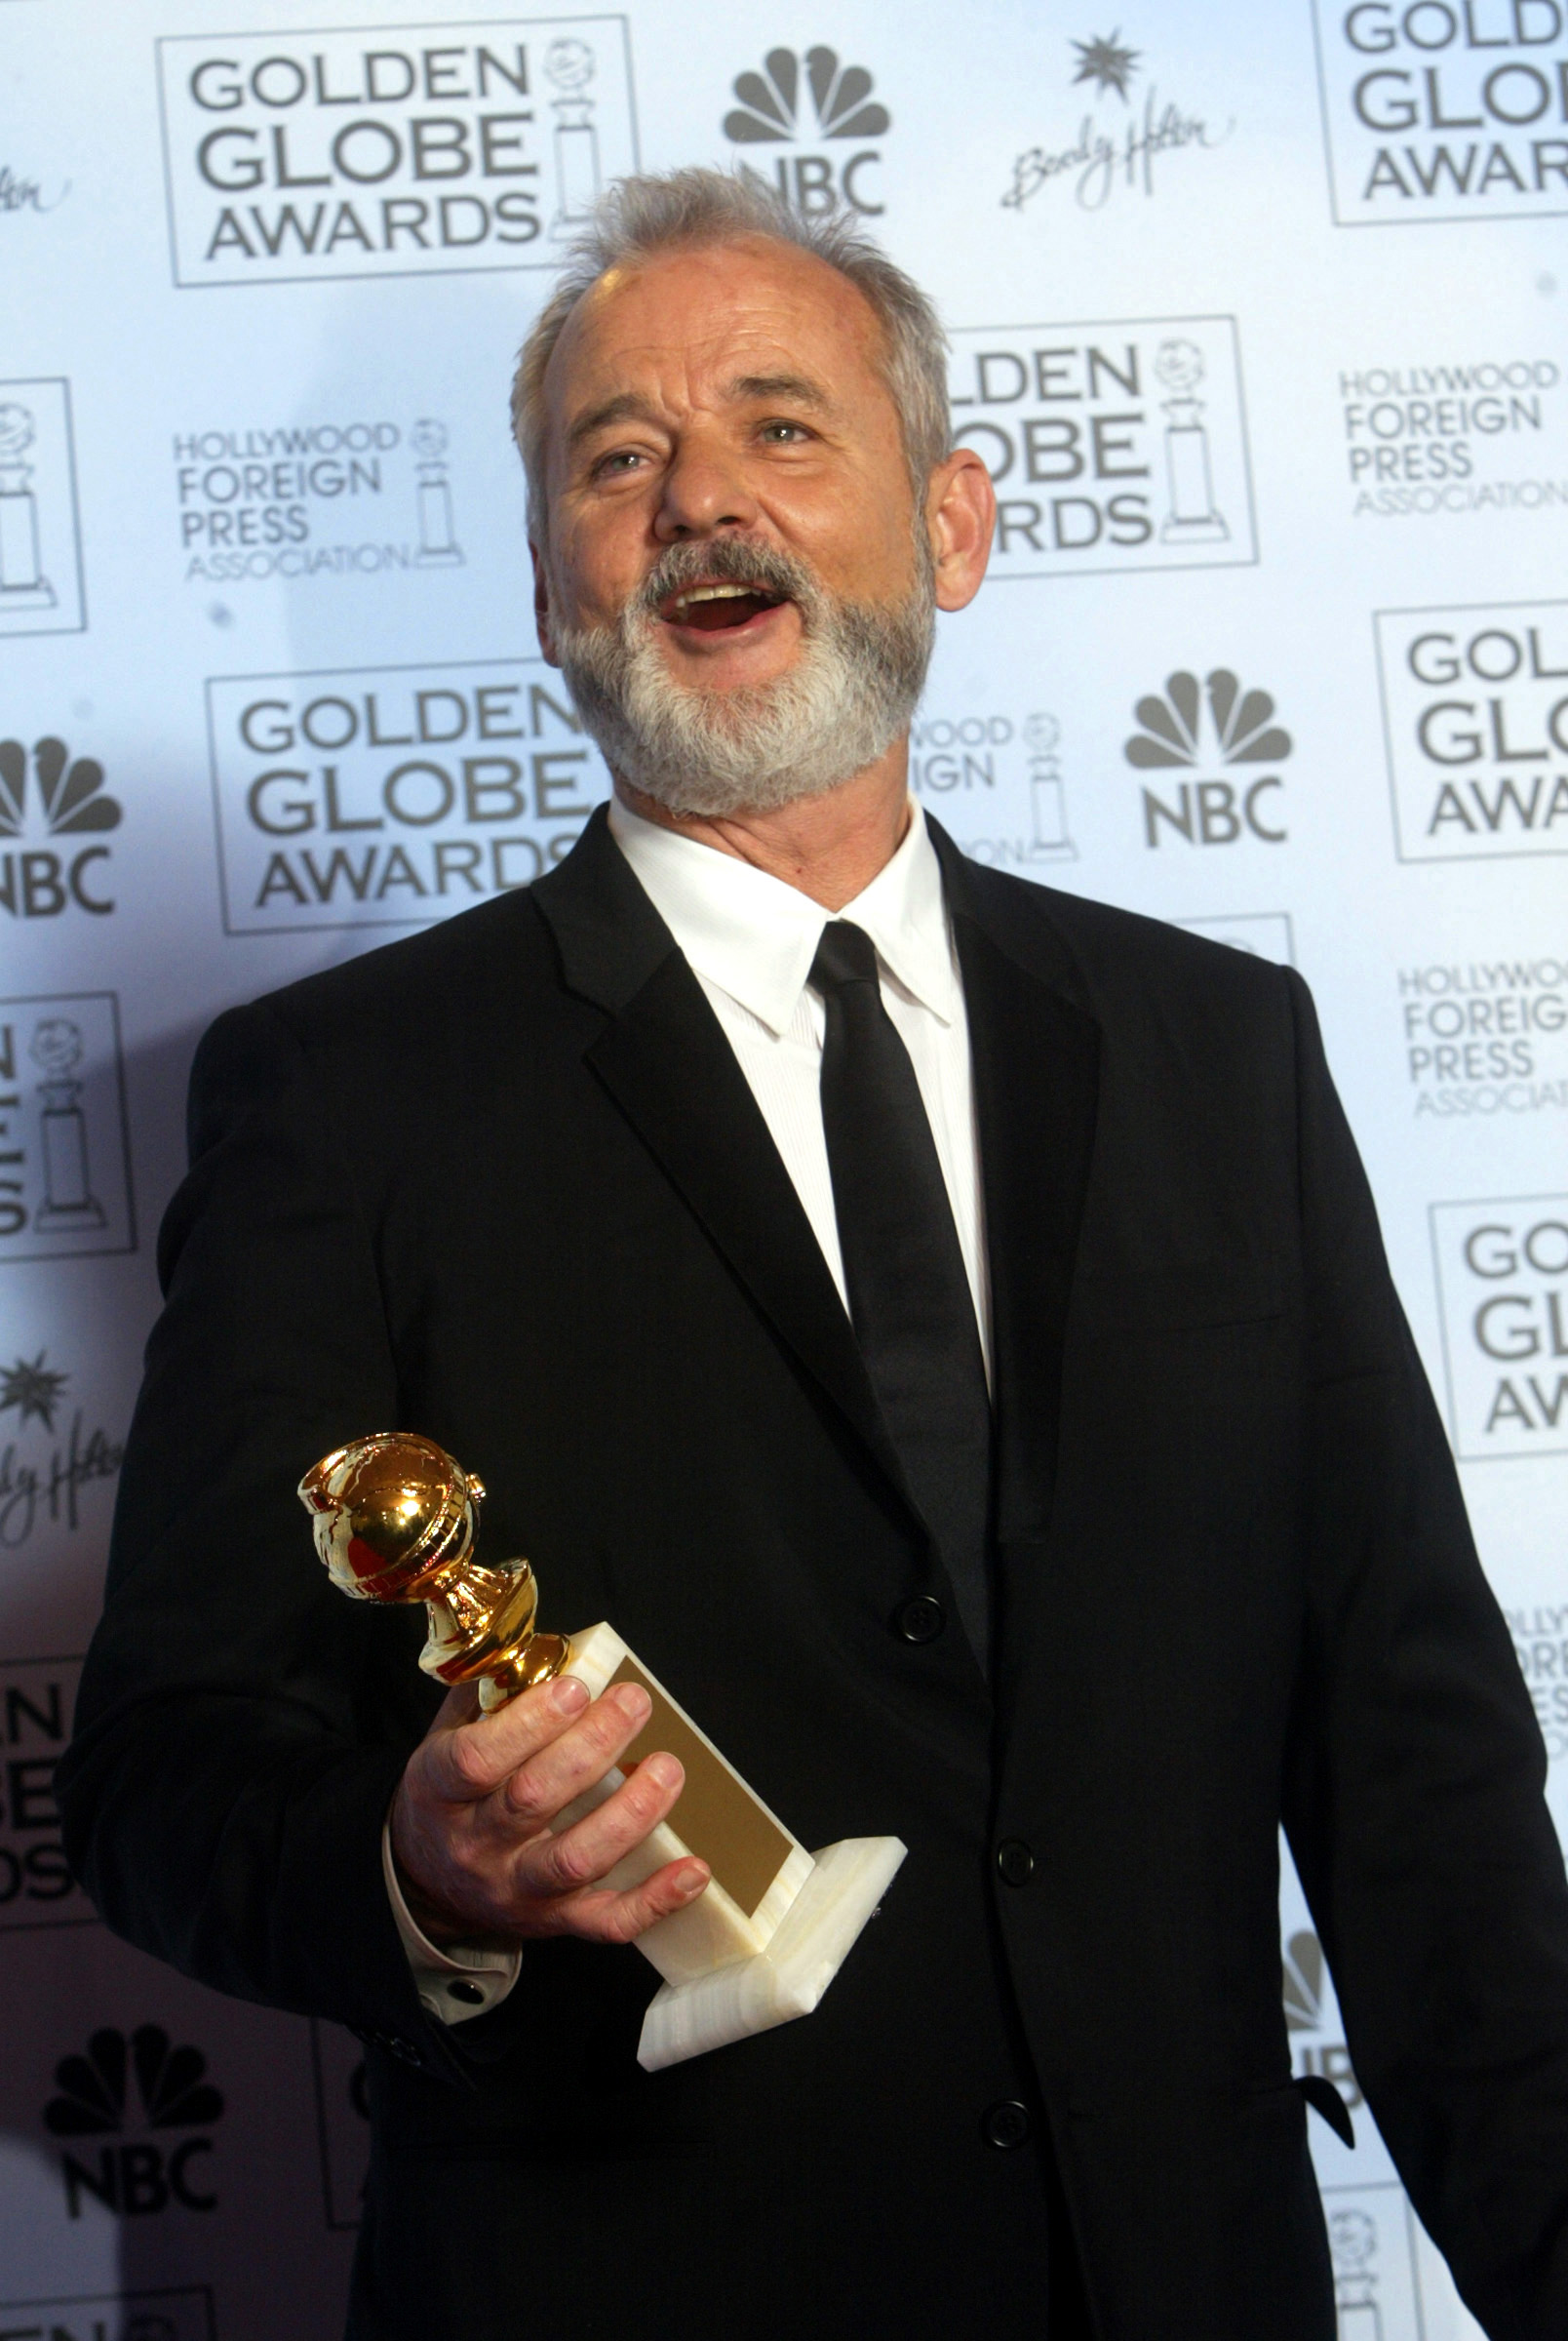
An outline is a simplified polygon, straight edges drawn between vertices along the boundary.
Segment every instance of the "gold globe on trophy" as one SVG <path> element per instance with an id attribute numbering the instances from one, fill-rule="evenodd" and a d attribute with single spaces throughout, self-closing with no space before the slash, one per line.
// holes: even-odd
<path id="1" fill-rule="evenodd" d="M 527 1559 L 482 1564 L 473 1555 L 484 1485 L 435 1443 L 417 1434 L 381 1432 L 351 1442 L 318 1461 L 298 1484 L 319 1555 L 338 1588 L 355 1600 L 426 1605 L 431 1629 L 418 1664 L 448 1688 L 475 1682 L 482 1710 L 491 1714 L 520 1692 L 569 1672 L 597 1697 L 615 1684 L 637 1683 L 650 1697 L 650 1718 L 616 1766 L 554 1818 L 562 1832 L 616 1791 L 641 1756 L 662 1749 L 678 1757 L 686 1777 L 672 1812 L 601 1882 L 625 1891 L 667 1863 L 694 1852 L 713 1873 L 701 1896 L 646 1930 L 636 1944 L 665 1980 L 646 2014 L 638 2060 L 651 2071 L 812 2011 L 906 1856 L 896 1837 L 847 1839 L 813 1855 L 799 1844 L 609 1625 L 601 1622 L 569 1637 L 534 1631 L 538 1588 Z"/>
<path id="2" fill-rule="evenodd" d="M 560 1674 L 571 1656 L 571 1644 L 563 1636 L 536 1633 L 537 1584 L 527 1559 L 483 1567 L 472 1557 L 484 1486 L 436 1444 L 415 1434 L 375 1433 L 338 1448 L 314 1465 L 298 1486 L 301 1500 L 312 1514 L 315 1545 L 334 1583 L 351 1598 L 397 1604 L 425 1602 L 431 1628 L 419 1664 L 447 1687 L 477 1680 L 482 1709 L 493 1712 L 516 1693 Z"/>

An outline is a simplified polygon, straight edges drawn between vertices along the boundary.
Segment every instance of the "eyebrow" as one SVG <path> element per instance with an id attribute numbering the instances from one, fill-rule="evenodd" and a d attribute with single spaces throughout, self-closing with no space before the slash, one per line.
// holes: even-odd
<path id="1" fill-rule="evenodd" d="M 831 411 L 834 403 L 821 385 L 804 376 L 784 373 L 739 377 L 729 384 L 725 396 L 733 403 L 783 399 L 821 412 Z M 582 413 L 569 427 L 567 444 L 573 451 L 597 432 L 630 420 L 655 422 L 658 415 L 648 401 L 636 392 L 624 392 L 609 398 Z"/>

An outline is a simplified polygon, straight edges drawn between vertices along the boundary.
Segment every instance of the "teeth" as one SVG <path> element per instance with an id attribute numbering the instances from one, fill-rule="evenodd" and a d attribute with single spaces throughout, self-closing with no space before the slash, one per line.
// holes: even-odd
<path id="1" fill-rule="evenodd" d="M 679 609 L 693 603 L 724 598 L 737 598 L 758 597 L 766 593 L 767 589 L 755 585 L 732 583 L 717 583 L 690 588 L 675 597 L 672 607 Z"/>

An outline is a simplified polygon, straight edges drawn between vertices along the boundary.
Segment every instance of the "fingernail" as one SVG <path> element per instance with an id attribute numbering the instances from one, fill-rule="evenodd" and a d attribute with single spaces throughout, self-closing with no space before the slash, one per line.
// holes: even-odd
<path id="1" fill-rule="evenodd" d="M 550 1688 L 550 1703 L 556 1712 L 567 1715 L 578 1712 L 588 1703 L 590 1695 L 586 1686 L 579 1679 L 572 1677 L 560 1677 L 553 1682 Z"/>
<path id="2" fill-rule="evenodd" d="M 668 1754 L 656 1753 L 645 1760 L 639 1768 L 660 1789 L 676 1786 L 684 1776 L 677 1760 Z"/>
<path id="3" fill-rule="evenodd" d="M 618 1705 L 628 1721 L 643 1722 L 651 1712 L 651 1701 L 646 1690 L 634 1684 L 627 1684 L 618 1687 L 616 1694 Z"/>
<path id="4" fill-rule="evenodd" d="M 694 1865 L 681 1875 L 680 1889 L 687 1899 L 693 1898 L 704 1889 L 709 1882 L 710 1873 L 704 1868 Z"/>

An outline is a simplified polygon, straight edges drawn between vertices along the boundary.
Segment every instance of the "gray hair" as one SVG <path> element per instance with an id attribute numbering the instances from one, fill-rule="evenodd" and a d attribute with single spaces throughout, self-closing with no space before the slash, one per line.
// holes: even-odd
<path id="1" fill-rule="evenodd" d="M 696 166 L 623 179 L 609 188 L 568 252 L 563 274 L 522 346 L 513 385 L 511 419 L 527 476 L 529 534 L 542 546 L 546 536 L 544 377 L 551 355 L 576 304 L 607 272 L 670 250 L 721 244 L 752 236 L 766 237 L 811 254 L 844 277 L 867 299 L 882 331 L 884 379 L 900 418 L 910 477 L 918 506 L 932 470 L 951 451 L 951 427 L 945 363 L 947 340 L 930 299 L 843 211 L 808 218 L 796 214 L 778 193 L 752 176 Z"/>

